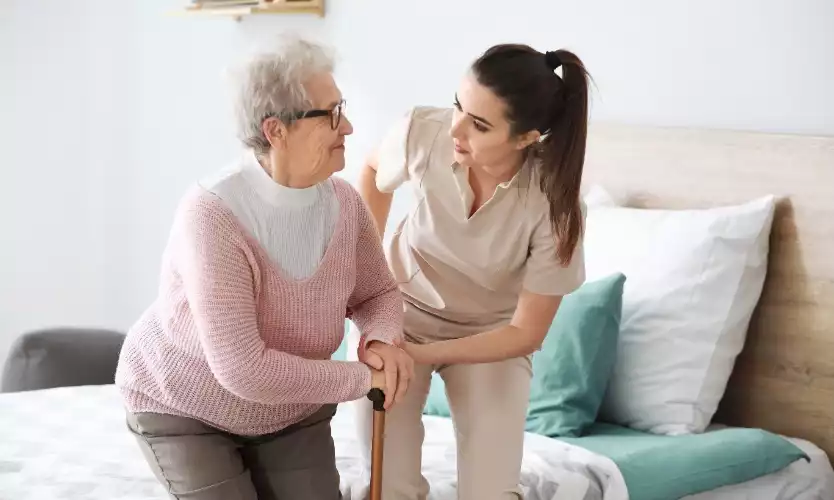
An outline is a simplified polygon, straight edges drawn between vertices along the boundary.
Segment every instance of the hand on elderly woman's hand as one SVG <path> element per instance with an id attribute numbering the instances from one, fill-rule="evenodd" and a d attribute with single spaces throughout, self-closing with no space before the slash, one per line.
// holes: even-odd
<path id="1" fill-rule="evenodd" d="M 377 341 L 373 341 L 368 344 L 366 352 L 361 360 L 373 368 L 381 363 L 381 369 L 385 375 L 385 410 L 389 409 L 392 404 L 400 402 L 406 393 L 410 381 L 413 377 L 413 361 L 407 353 L 398 347 Z"/>

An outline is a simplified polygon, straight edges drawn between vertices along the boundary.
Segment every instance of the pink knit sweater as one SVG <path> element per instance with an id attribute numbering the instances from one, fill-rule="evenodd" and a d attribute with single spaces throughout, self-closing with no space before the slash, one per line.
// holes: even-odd
<path id="1" fill-rule="evenodd" d="M 296 281 L 285 276 L 219 198 L 198 186 L 190 191 L 179 206 L 164 257 L 158 297 L 129 331 L 120 357 L 116 378 L 128 411 L 165 413 L 193 418 L 240 436 L 273 433 L 314 413 L 323 403 L 337 403 L 363 398 L 370 389 L 371 373 L 364 364 L 329 360 L 343 339 L 346 310 L 367 341 L 378 340 L 395 345 L 402 340 L 402 303 L 397 286 L 389 270 L 372 220 L 359 195 L 345 180 L 333 179 L 340 206 L 340 216 L 319 268 L 310 278 Z"/>

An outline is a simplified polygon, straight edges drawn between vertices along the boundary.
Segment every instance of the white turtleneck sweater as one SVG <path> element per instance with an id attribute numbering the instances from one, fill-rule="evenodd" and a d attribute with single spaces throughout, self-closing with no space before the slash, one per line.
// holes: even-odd
<path id="1" fill-rule="evenodd" d="M 277 266 L 292 279 L 303 280 L 313 275 L 318 267 L 330 242 L 339 213 L 339 204 L 333 185 L 329 180 L 307 188 L 298 189 L 280 185 L 268 175 L 251 152 L 246 152 L 238 162 L 215 175 L 201 181 L 202 186 L 222 199 L 240 221 L 251 233 Z"/>

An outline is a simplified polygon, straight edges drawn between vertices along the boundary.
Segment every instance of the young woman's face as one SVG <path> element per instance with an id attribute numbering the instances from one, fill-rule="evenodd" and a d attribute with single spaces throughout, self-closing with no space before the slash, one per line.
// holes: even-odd
<path id="1" fill-rule="evenodd" d="M 450 134 L 454 140 L 454 158 L 459 164 L 481 170 L 490 176 L 502 181 L 507 180 L 512 177 L 519 165 L 521 152 L 534 140 L 529 133 L 519 136 L 511 136 L 511 125 L 507 119 L 505 103 L 489 89 L 480 84 L 473 75 L 467 74 L 463 79 L 455 96 L 455 108 Z"/>

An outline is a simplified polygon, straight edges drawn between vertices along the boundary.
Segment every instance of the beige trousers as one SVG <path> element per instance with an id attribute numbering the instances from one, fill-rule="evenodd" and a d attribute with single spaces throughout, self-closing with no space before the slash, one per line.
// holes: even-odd
<path id="1" fill-rule="evenodd" d="M 457 453 L 457 496 L 459 500 L 515 500 L 523 498 L 519 485 L 525 423 L 532 369 L 529 358 L 523 357 L 494 363 L 440 366 L 415 365 L 415 374 L 404 400 L 390 409 L 386 415 L 382 497 L 386 500 L 426 500 L 430 487 L 421 472 L 421 451 L 424 435 L 422 412 L 429 391 L 432 373 L 438 371 L 445 384 L 456 435 Z M 352 403 L 360 442 L 367 445 L 362 449 L 366 468 L 370 469 L 370 449 L 372 426 L 372 406 L 365 398 Z M 356 357 L 357 334 L 355 330 L 351 333 L 348 355 Z"/>

